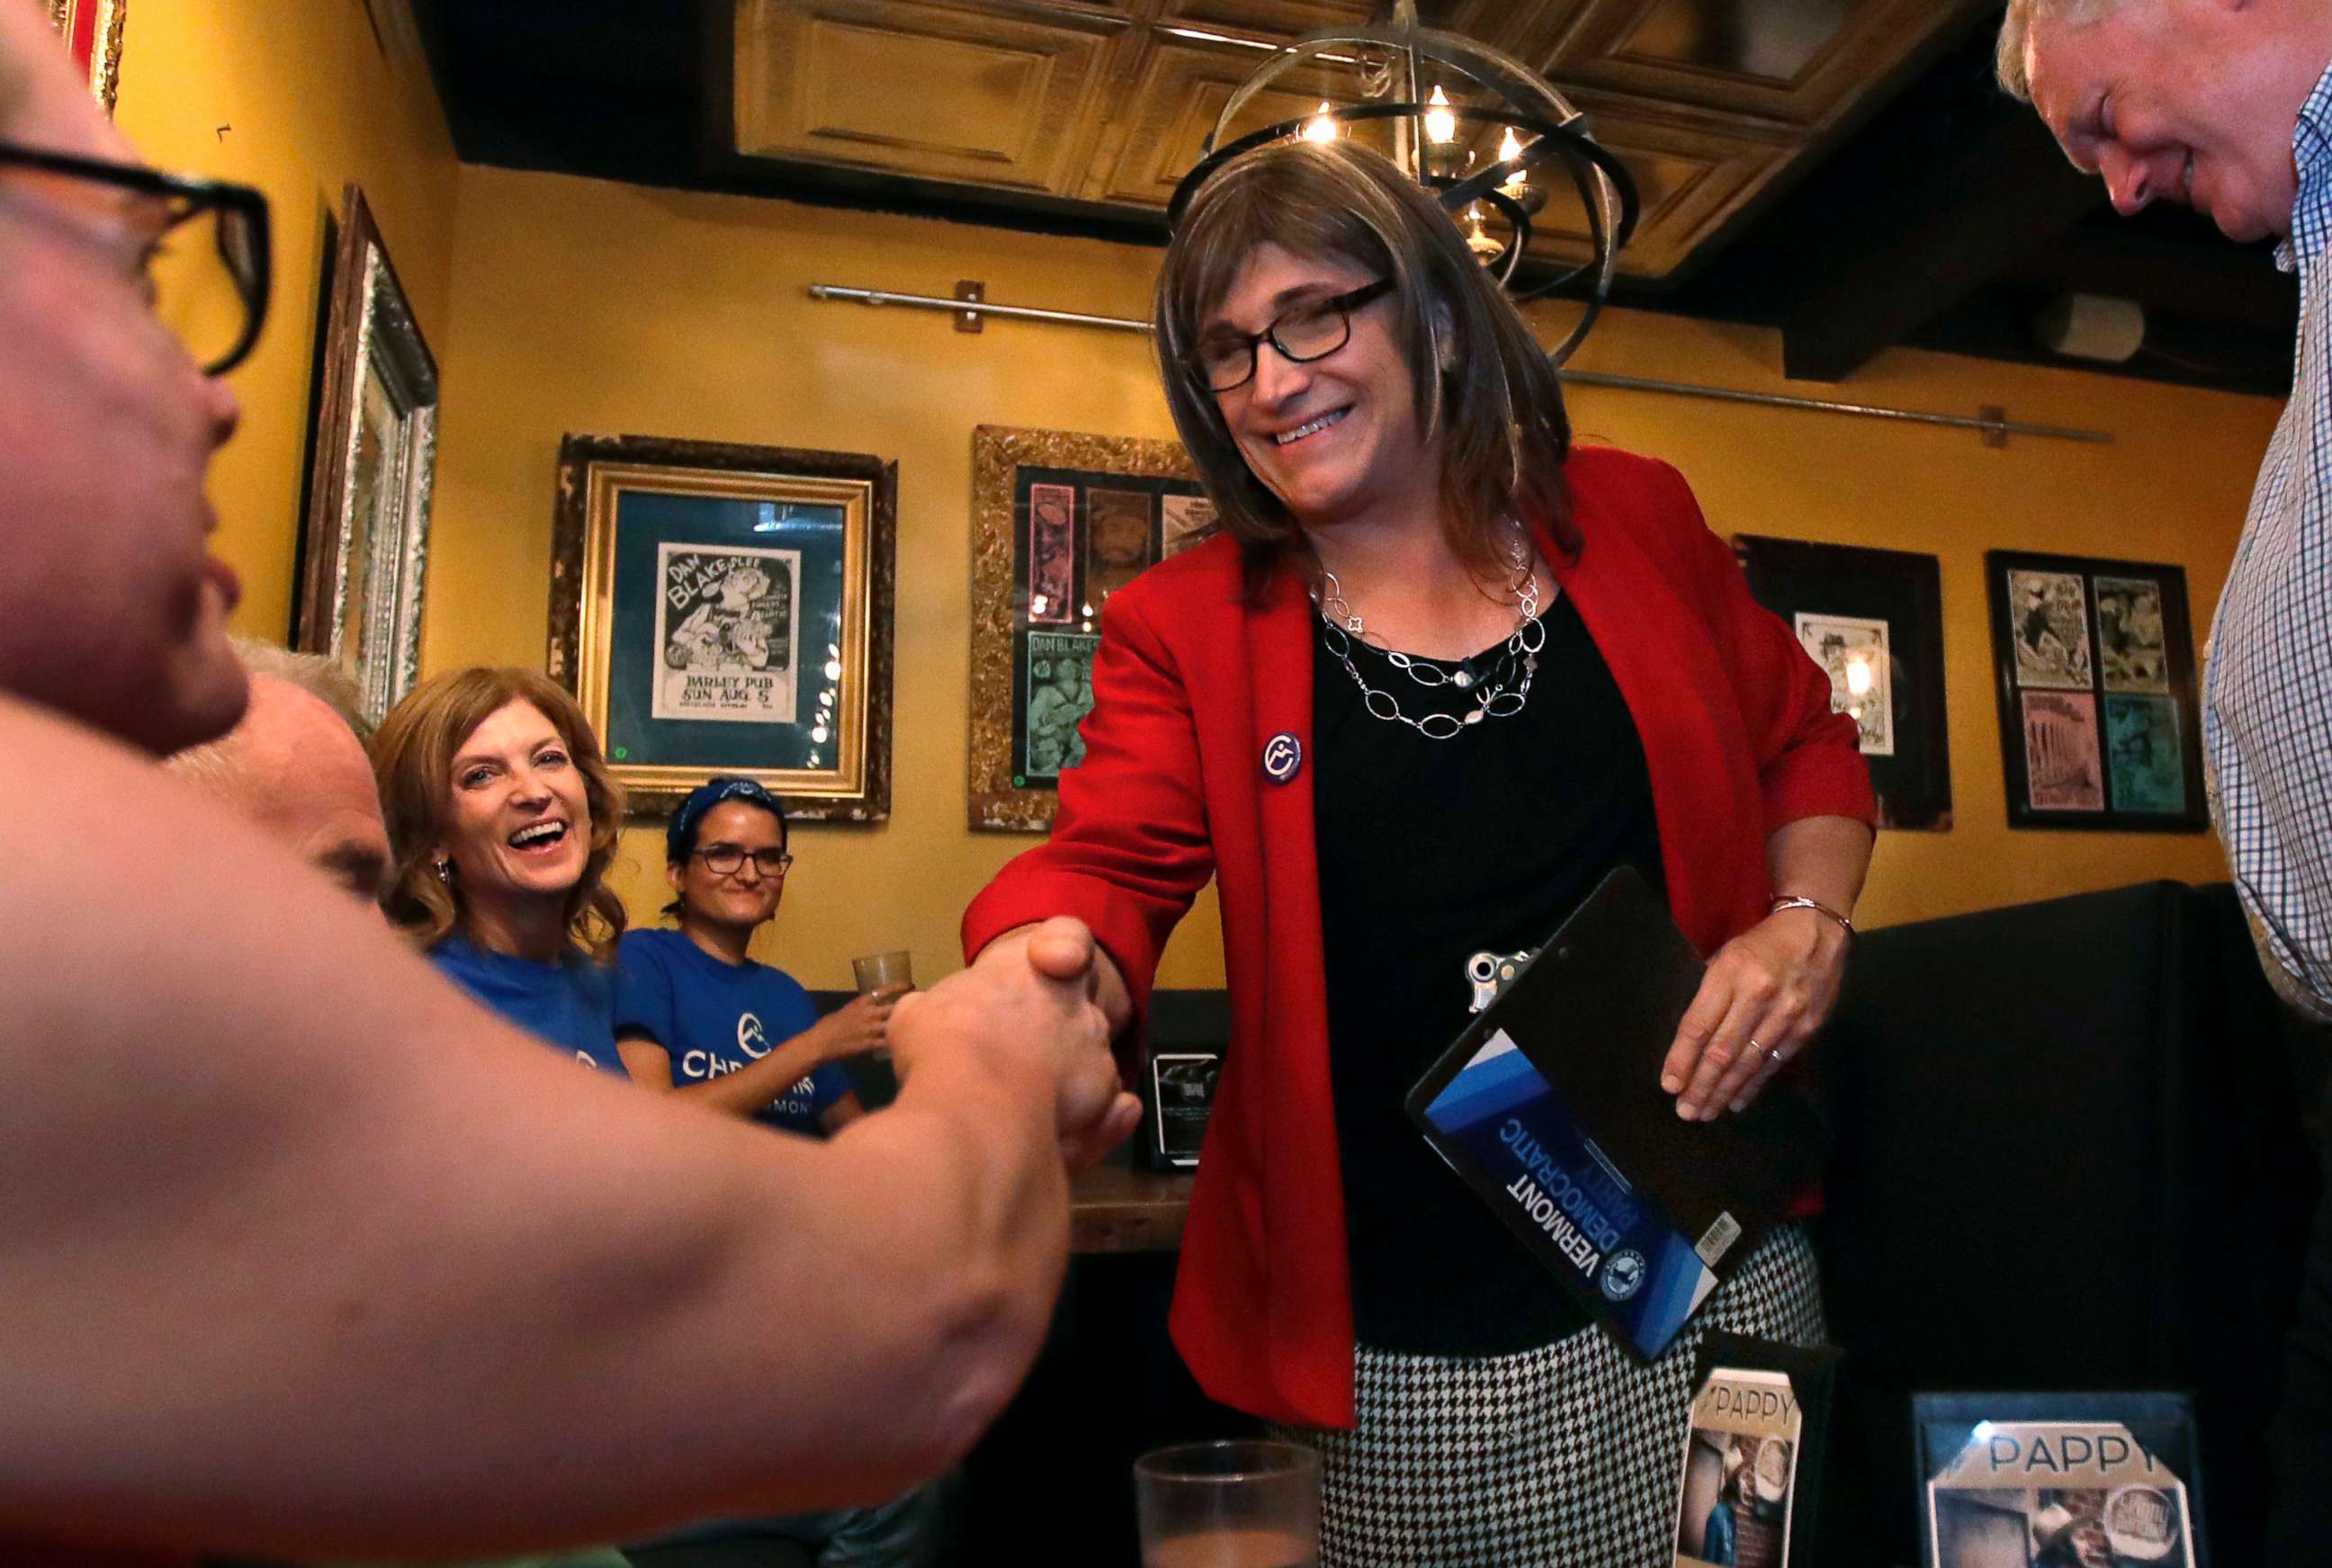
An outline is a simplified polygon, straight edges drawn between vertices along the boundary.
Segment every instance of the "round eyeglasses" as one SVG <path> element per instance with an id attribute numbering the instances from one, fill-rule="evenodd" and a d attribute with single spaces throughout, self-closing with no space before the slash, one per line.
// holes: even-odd
<path id="1" fill-rule="evenodd" d="M 793 856 L 781 849 L 767 848 L 748 852 L 736 845 L 719 844 L 693 851 L 714 875 L 730 875 L 738 873 L 749 857 L 762 876 L 771 878 L 784 877 L 793 862 Z"/>
<path id="2" fill-rule="evenodd" d="M 1393 290 L 1396 282 L 1386 277 L 1338 294 L 1298 303 L 1276 317 L 1263 331 L 1248 334 L 1227 327 L 1212 329 L 1200 339 L 1194 359 L 1196 372 L 1211 391 L 1223 394 L 1246 384 L 1256 373 L 1258 347 L 1267 340 L 1285 359 L 1302 364 L 1325 358 L 1342 349 L 1350 340 L 1352 314 Z"/>
<path id="3" fill-rule="evenodd" d="M 126 227 L 140 241 L 137 269 L 148 302 L 207 376 L 220 376 L 243 362 L 255 344 L 266 316 L 272 281 L 268 203 L 263 192 L 244 186 L 167 175 L 151 168 L 0 143 L 0 167 L 11 167 L 103 185 L 127 194 L 121 214 Z"/>

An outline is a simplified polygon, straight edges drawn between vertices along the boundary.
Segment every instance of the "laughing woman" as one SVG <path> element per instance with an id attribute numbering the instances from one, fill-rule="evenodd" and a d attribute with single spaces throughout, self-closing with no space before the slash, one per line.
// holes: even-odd
<path id="1" fill-rule="evenodd" d="M 620 899 L 603 884 L 622 818 L 623 792 L 607 770 L 596 737 L 570 696 L 542 674 L 522 669 L 474 667 L 435 676 L 405 697 L 377 731 L 371 751 L 397 863 L 384 905 L 391 919 L 411 932 L 442 970 L 486 1005 L 589 1066 L 624 1076 L 613 1033 L 611 980 L 605 961 L 626 922 Z"/>

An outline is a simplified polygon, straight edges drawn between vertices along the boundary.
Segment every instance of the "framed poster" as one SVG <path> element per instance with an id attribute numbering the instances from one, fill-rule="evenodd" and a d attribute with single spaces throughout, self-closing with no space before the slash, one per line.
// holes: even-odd
<path id="1" fill-rule="evenodd" d="M 1939 566 L 1933 555 L 1736 535 L 1732 542 L 1754 598 L 1791 626 L 1808 653 L 1831 678 L 1833 710 L 1856 717 L 1884 829 L 1948 830 L 1953 824 L 1944 674 Z"/>
<path id="2" fill-rule="evenodd" d="M 376 725 L 417 680 L 439 402 L 438 372 L 360 189 L 346 186 L 318 378 L 320 393 L 305 516 L 301 535 L 292 643 L 296 649 L 330 655 L 347 667 L 360 687 L 367 716 Z"/>
<path id="3" fill-rule="evenodd" d="M 750 776 L 780 798 L 789 814 L 808 820 L 879 821 L 887 817 L 890 796 L 896 464 L 872 455 L 631 436 L 569 435 L 561 445 L 551 580 L 550 673 L 576 693 L 638 816 L 664 815 L 713 773 Z"/>
<path id="4" fill-rule="evenodd" d="M 110 118 L 114 112 L 118 98 L 126 0 L 44 0 L 52 20 L 63 40 L 75 64 L 86 73 L 91 93 Z"/>
<path id="5" fill-rule="evenodd" d="M 1985 556 L 2010 826 L 2200 832 L 2207 828 L 2192 637 L 2184 576 L 2180 567 L 1993 550 Z"/>
<path id="6" fill-rule="evenodd" d="M 1102 605 L 1147 568 L 1211 535 L 1216 516 L 1180 443 L 980 425 L 973 433 L 973 523 L 969 821 L 974 830 L 1044 831 L 1051 823 L 1060 774 L 1082 760 L 1081 722 L 1093 705 L 1091 677 Z"/>
<path id="7" fill-rule="evenodd" d="M 2178 1392 L 1915 1394 L 1913 1396 L 1923 1568 L 2207 1568 L 2209 1560 L 2202 1522 L 2201 1485 L 2191 1401 Z"/>

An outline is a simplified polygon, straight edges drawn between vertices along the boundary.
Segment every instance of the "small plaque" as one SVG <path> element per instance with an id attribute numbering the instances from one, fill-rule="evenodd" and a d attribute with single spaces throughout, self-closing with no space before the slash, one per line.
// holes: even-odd
<path id="1" fill-rule="evenodd" d="M 1197 1165 L 1222 1062 L 1219 1052 L 1159 1053 L 1152 1056 L 1145 1085 L 1146 1118 L 1149 1126 L 1143 1150 L 1151 1163 L 1159 1168 L 1190 1169 Z"/>

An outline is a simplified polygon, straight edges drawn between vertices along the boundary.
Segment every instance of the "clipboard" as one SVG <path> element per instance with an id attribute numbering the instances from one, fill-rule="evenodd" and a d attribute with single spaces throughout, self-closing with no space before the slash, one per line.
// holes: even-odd
<path id="1" fill-rule="evenodd" d="M 1747 1111 L 1705 1123 L 1682 1121 L 1658 1081 L 1660 1065 L 1706 968 L 1639 872 L 1624 865 L 1610 873 L 1413 1088 L 1405 1105 L 1432 1147 L 1562 1282 L 1591 1316 L 1643 1360 L 1655 1359 L 1818 1172 L 1827 1153 L 1827 1132 L 1811 1103 L 1790 1085 L 1773 1082 Z"/>

